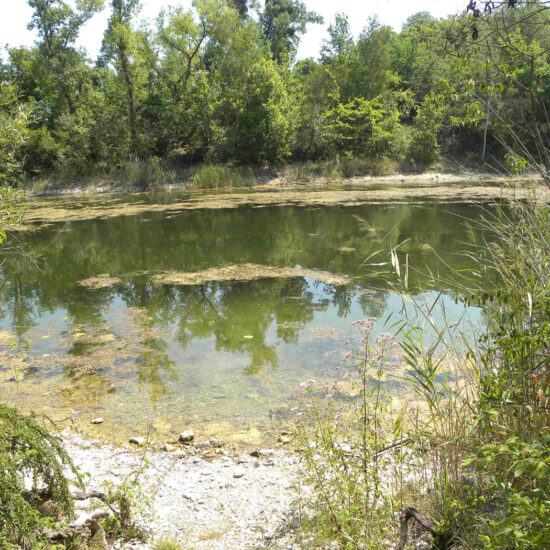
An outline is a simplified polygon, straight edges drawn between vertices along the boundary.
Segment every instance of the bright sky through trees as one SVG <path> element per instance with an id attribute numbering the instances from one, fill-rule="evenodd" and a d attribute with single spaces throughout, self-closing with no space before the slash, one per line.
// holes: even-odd
<path id="1" fill-rule="evenodd" d="M 327 37 L 326 29 L 333 20 L 336 13 L 346 13 L 349 17 L 352 31 L 357 35 L 361 32 L 369 16 L 377 15 L 382 23 L 390 25 L 398 31 L 407 17 L 419 11 L 428 11 L 436 17 L 442 17 L 463 10 L 467 2 L 462 0 L 342 0 L 335 2 L 329 0 L 305 0 L 308 9 L 316 11 L 324 17 L 325 25 L 309 25 L 307 33 L 302 40 L 299 50 L 299 58 L 317 57 L 322 40 Z M 34 33 L 26 29 L 32 13 L 26 0 L 0 0 L 7 5 L 0 20 L 0 45 L 18 46 L 22 44 L 31 45 L 35 37 Z M 79 45 L 85 47 L 92 57 L 97 56 L 109 14 L 107 7 L 102 12 L 91 19 L 83 28 L 78 43 Z M 150 19 L 155 18 L 161 8 L 165 6 L 176 5 L 191 6 L 191 0 L 142 0 L 141 18 Z"/>

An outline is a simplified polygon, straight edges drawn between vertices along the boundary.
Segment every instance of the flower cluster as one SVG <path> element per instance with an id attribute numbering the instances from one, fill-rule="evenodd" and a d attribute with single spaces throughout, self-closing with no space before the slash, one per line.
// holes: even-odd
<path id="1" fill-rule="evenodd" d="M 377 319 L 375 317 L 371 317 L 365 320 L 359 320 L 352 323 L 352 326 L 358 327 L 363 336 L 363 342 L 369 339 L 372 333 L 372 331 Z"/>
<path id="2" fill-rule="evenodd" d="M 393 346 L 397 344 L 397 340 L 395 336 L 388 333 L 381 333 L 377 336 L 376 341 L 377 345 L 386 347 L 387 346 Z"/>

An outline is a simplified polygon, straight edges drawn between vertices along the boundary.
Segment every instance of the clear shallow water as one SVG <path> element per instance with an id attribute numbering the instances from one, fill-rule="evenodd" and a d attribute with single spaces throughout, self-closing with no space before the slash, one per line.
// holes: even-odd
<path id="1" fill-rule="evenodd" d="M 384 288 L 380 277 L 366 277 L 377 269 L 363 265 L 377 250 L 387 251 L 399 242 L 411 265 L 449 274 L 446 264 L 454 269 L 467 269 L 470 261 L 461 252 L 472 234 L 464 219 L 477 219 L 482 209 L 471 204 L 399 204 L 309 208 L 300 207 L 246 208 L 155 213 L 58 224 L 21 237 L 33 258 L 22 259 L 7 255 L 3 268 L 7 282 L 0 291 L 0 331 L 5 331 L 0 349 L 1 399 L 18 406 L 43 411 L 58 420 L 77 414 L 74 421 L 108 439 L 125 440 L 129 434 L 143 433 L 147 417 L 154 416 L 159 439 L 193 425 L 203 435 L 217 435 L 252 444 L 274 435 L 285 422 L 285 413 L 297 385 L 308 378 L 333 379 L 344 353 L 360 343 L 352 321 L 372 316 L 379 318 L 376 330 L 381 331 L 390 314 L 393 321 L 404 306 L 401 296 Z M 350 276 L 349 285 L 329 286 L 307 277 L 215 282 L 192 286 L 154 284 L 152 274 L 167 270 L 194 272 L 214 267 L 246 263 L 282 267 L 301 267 Z M 433 288 L 432 298 L 439 290 L 449 318 L 460 319 L 466 312 L 454 302 L 452 288 Z M 103 274 L 120 277 L 121 283 L 108 288 L 96 289 L 83 288 L 78 281 Z M 89 420 L 100 415 L 107 421 L 100 427 L 89 427 Z M 481 321 L 480 312 L 472 307 L 465 314 L 477 323 Z M 411 286 L 426 285 L 421 275 L 411 273 Z M 369 261 L 388 261 L 386 252 Z"/>

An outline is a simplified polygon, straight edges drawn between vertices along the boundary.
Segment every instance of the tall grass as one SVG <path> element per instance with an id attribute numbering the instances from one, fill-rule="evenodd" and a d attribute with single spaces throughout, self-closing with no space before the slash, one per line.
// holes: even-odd
<path id="1" fill-rule="evenodd" d="M 466 302 L 482 306 L 487 326 L 472 342 L 471 336 L 454 328 L 448 321 L 437 322 L 433 306 L 409 296 L 417 316 L 396 326 L 405 373 L 393 373 L 383 364 L 388 354 L 375 352 L 368 331 L 364 334 L 366 346 L 359 364 L 345 375 L 346 380 L 356 381 L 341 388 L 344 381 L 322 391 L 310 382 L 302 392 L 297 433 L 302 452 L 305 475 L 316 495 L 313 508 L 316 527 L 341 541 L 342 547 L 365 549 L 391 547 L 403 533 L 403 513 L 408 506 L 418 507 L 431 526 L 433 548 L 550 549 L 550 212 L 546 204 L 516 203 L 511 210 L 489 211 L 477 227 L 484 240 L 470 244 L 469 253 L 479 266 L 473 273 L 454 273 L 454 283 L 460 282 Z M 406 384 L 412 394 L 398 409 L 395 397 L 380 389 L 383 371 L 389 371 L 383 379 Z M 408 274 L 400 270 L 396 251 L 392 251 L 392 259 L 405 293 Z M 432 329 L 432 339 L 422 339 L 420 322 Z"/>
<path id="2" fill-rule="evenodd" d="M 191 171 L 191 183 L 193 187 L 200 189 L 206 189 L 230 187 L 247 187 L 253 185 L 255 178 L 253 169 L 249 167 L 232 167 L 220 164 L 205 164 L 193 168 Z"/>
<path id="3" fill-rule="evenodd" d="M 142 191 L 148 191 L 173 182 L 175 177 L 174 173 L 157 157 L 151 157 L 145 160 L 141 160 L 136 158 L 128 160 L 119 171 L 119 176 L 125 186 Z"/>
<path id="4" fill-rule="evenodd" d="M 391 175 L 399 172 L 399 163 L 386 158 L 377 159 L 338 157 L 334 159 L 330 160 L 299 162 L 295 162 L 285 166 L 280 170 L 282 179 L 290 181 L 306 182 L 320 178 L 330 180 L 348 179 L 358 177 L 373 176 L 375 177 Z"/>

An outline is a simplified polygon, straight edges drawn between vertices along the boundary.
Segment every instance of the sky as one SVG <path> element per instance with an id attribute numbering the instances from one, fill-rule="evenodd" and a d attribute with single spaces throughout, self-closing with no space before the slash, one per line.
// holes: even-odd
<path id="1" fill-rule="evenodd" d="M 344 13 L 348 15 L 352 31 L 356 37 L 365 25 L 369 16 L 377 15 L 382 24 L 391 25 L 397 32 L 409 16 L 419 11 L 428 11 L 438 18 L 453 14 L 465 9 L 468 0 L 338 0 L 305 0 L 307 7 L 323 16 L 325 21 L 325 25 L 309 25 L 307 33 L 302 39 L 297 58 L 318 57 L 322 41 L 328 37 L 327 30 L 336 13 Z M 0 6 L 4 6 L 0 20 L 0 48 L 6 46 L 32 45 L 37 36 L 26 28 L 32 12 L 26 0 L 0 0 Z M 82 30 L 77 44 L 86 49 L 91 57 L 95 58 L 99 50 L 108 15 L 108 9 L 106 8 L 100 13 L 95 15 Z M 154 19 L 162 7 L 180 5 L 189 8 L 192 0 L 142 0 L 141 19 Z"/>

